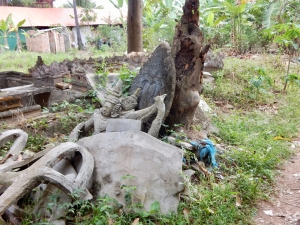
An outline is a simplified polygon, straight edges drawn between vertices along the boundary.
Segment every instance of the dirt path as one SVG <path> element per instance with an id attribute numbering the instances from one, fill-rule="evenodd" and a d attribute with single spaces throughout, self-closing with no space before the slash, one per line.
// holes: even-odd
<path id="1" fill-rule="evenodd" d="M 255 224 L 262 225 L 300 225 L 300 138 L 292 144 L 295 149 L 295 154 L 284 166 L 276 180 L 275 192 L 268 201 L 263 201 L 258 204 L 258 211 L 256 217 L 254 218 Z"/>

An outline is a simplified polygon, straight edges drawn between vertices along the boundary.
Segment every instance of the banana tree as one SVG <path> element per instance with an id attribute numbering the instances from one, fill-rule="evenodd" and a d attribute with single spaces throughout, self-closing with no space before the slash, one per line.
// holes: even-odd
<path id="1" fill-rule="evenodd" d="M 299 4 L 299 0 L 280 0 L 273 2 L 269 3 L 268 7 L 263 16 L 263 23 L 262 21 L 263 28 L 269 28 L 276 24 L 281 24 L 291 22 L 296 23 L 300 21 L 299 10 L 300 12 Z"/>
<path id="2" fill-rule="evenodd" d="M 19 33 L 19 29 L 26 21 L 26 19 L 25 19 L 21 21 L 16 24 L 14 23 L 12 19 L 11 20 L 9 24 L 9 31 L 11 32 L 15 32 L 17 40 L 17 50 L 21 52 L 22 48 L 22 45 L 20 39 Z"/>
<path id="3" fill-rule="evenodd" d="M 0 20 L 0 33 L 4 39 L 4 43 L 5 47 L 4 45 L 5 48 L 9 48 L 8 44 L 8 40 L 7 39 L 8 35 L 10 32 L 10 24 L 12 20 L 12 14 L 9 14 L 9 15 L 6 20 Z"/>
<path id="4" fill-rule="evenodd" d="M 219 7 L 214 7 L 208 17 L 208 23 L 213 25 L 216 26 L 221 23 L 221 22 L 226 21 L 230 22 L 232 26 L 231 29 L 231 43 L 233 47 L 240 47 L 241 42 L 241 38 L 242 30 L 241 32 L 243 18 L 243 14 L 245 11 L 246 7 L 246 3 L 240 4 L 241 5 L 236 5 L 232 3 L 224 1 L 223 6 Z M 217 11 L 220 16 L 214 21 L 215 15 L 215 11 L 216 13 Z"/>

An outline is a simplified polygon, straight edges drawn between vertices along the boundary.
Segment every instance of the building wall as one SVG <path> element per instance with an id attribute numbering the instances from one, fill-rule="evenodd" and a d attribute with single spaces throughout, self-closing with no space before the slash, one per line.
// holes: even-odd
<path id="1" fill-rule="evenodd" d="M 7 6 L 7 0 L 0 0 L 0 6 Z"/>
<path id="2" fill-rule="evenodd" d="M 94 38 L 94 34 L 91 30 L 91 27 L 89 26 L 80 26 L 80 28 L 81 38 L 84 46 L 87 47 L 88 38 Z M 74 35 L 74 41 L 76 49 L 78 47 L 77 36 L 76 27 L 74 27 L 73 26 L 72 31 Z"/>
<path id="3" fill-rule="evenodd" d="M 47 31 L 46 33 L 40 34 L 34 37 L 28 38 L 26 38 L 26 43 L 28 51 L 35 52 L 46 52 L 50 53 L 65 52 L 65 46 L 64 35 L 61 34 L 55 31 Z M 33 35 L 36 31 L 32 30 L 27 32 L 29 35 Z"/>
<path id="4" fill-rule="evenodd" d="M 48 33 L 45 33 L 38 35 L 34 37 L 28 38 L 26 38 L 26 42 L 27 50 L 33 52 L 44 52 L 49 53 L 51 52 L 50 47 L 49 35 Z M 33 30 L 31 30 L 27 32 L 29 35 L 32 35 L 37 32 Z"/>
<path id="5" fill-rule="evenodd" d="M 65 52 L 65 48 L 64 39 L 63 35 L 59 33 L 54 31 L 55 40 L 56 52 Z"/>

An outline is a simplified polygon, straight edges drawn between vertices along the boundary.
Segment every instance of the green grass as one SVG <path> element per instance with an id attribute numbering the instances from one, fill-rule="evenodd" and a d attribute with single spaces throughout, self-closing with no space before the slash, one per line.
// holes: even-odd
<path id="1" fill-rule="evenodd" d="M 215 85 L 207 84 L 204 90 L 204 96 L 212 99 L 215 101 L 222 101 L 233 105 L 239 108 L 248 109 L 258 104 L 268 104 L 277 101 L 277 93 L 281 92 L 284 86 L 284 78 L 286 71 L 285 61 L 282 58 L 282 56 L 267 55 L 263 55 L 256 59 L 247 59 L 229 58 L 225 59 L 225 65 L 223 70 L 213 73 L 216 80 Z M 293 64 L 291 68 L 290 74 L 300 74 L 300 64 L 295 65 Z M 290 87 L 296 90 L 300 88 L 294 86 Z"/>
<path id="2" fill-rule="evenodd" d="M 60 62 L 65 59 L 69 59 L 71 60 L 75 58 L 75 57 L 80 58 L 84 58 L 88 59 L 90 57 L 95 58 L 100 57 L 112 56 L 113 52 L 104 52 L 96 50 L 93 50 L 93 52 L 79 51 L 73 49 L 72 51 L 64 53 L 59 53 L 55 54 L 49 53 L 37 53 L 24 51 L 20 53 L 13 51 L 8 51 L 0 54 L 0 71 L 16 71 L 21 72 L 28 73 L 28 68 L 32 67 L 35 65 L 38 56 L 41 56 L 44 62 L 48 65 L 55 61 Z"/>

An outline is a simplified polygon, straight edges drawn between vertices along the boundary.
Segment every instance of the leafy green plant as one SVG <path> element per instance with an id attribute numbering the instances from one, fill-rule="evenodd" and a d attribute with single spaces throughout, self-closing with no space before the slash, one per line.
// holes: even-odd
<path id="1" fill-rule="evenodd" d="M 11 32 L 15 32 L 15 33 L 17 40 L 17 50 L 20 51 L 22 50 L 22 45 L 20 39 L 19 33 L 19 29 L 26 21 L 26 19 L 19 21 L 16 25 L 13 21 L 12 19 L 10 22 L 10 30 Z"/>
<path id="2" fill-rule="evenodd" d="M 49 109 L 45 108 L 43 110 L 44 113 L 54 112 L 57 113 L 56 116 L 63 132 L 68 133 L 80 122 L 82 122 L 85 118 L 84 114 L 91 114 L 94 112 L 95 108 L 95 102 L 91 104 L 91 103 L 83 99 L 77 99 L 72 103 L 71 103 L 67 101 L 63 101 L 63 102 L 59 104 L 57 103 L 53 103 L 51 107 Z"/>
<path id="3" fill-rule="evenodd" d="M 183 1 L 172 1 L 168 0 L 164 1 L 158 0 L 149 0 L 145 2 L 143 12 L 143 19 L 144 23 L 143 32 L 143 45 L 146 50 L 151 51 L 157 47 L 162 41 L 166 41 L 171 45 L 173 40 L 174 34 L 174 28 L 176 24 L 175 20 L 179 20 L 182 12 Z"/>
<path id="4" fill-rule="evenodd" d="M 212 7 L 206 10 L 210 12 L 207 17 L 207 22 L 209 26 L 216 26 L 220 24 L 221 22 L 226 21 L 230 21 L 231 27 L 231 46 L 235 48 L 241 49 L 242 41 L 242 26 L 244 22 L 243 15 L 245 14 L 246 10 L 246 3 L 236 5 L 233 3 L 229 1 L 224 1 L 222 6 L 218 7 Z M 214 22 L 215 14 L 218 15 L 218 16 Z"/>
<path id="5" fill-rule="evenodd" d="M 9 49 L 8 42 L 7 38 L 9 33 L 11 32 L 10 27 L 10 26 L 12 19 L 12 14 L 9 14 L 7 18 L 5 19 L 7 20 L 0 20 L 0 33 L 4 40 L 4 47 L 5 49 Z"/>
<path id="6" fill-rule="evenodd" d="M 137 189 L 136 186 L 131 185 L 127 185 L 123 184 L 121 187 L 121 189 L 125 191 L 124 201 L 127 207 L 132 207 L 132 196 Z M 126 175 L 122 177 L 121 180 L 127 180 L 137 178 L 134 176 L 130 175 Z"/>
<path id="7" fill-rule="evenodd" d="M 107 84 L 108 79 L 108 75 L 109 73 L 107 69 L 106 70 L 107 65 L 105 61 L 106 60 L 102 60 L 101 65 L 97 66 L 97 69 L 96 74 L 98 77 L 98 86 L 102 87 L 100 88 L 105 88 Z"/>
<path id="8" fill-rule="evenodd" d="M 25 146 L 25 148 L 29 150 L 34 152 L 38 152 L 44 149 L 44 147 L 47 143 L 47 140 L 45 136 L 38 134 L 33 134 L 35 135 L 29 134 L 28 136 L 28 140 Z"/>
<path id="9" fill-rule="evenodd" d="M 90 43 L 94 43 L 101 52 L 107 52 L 111 51 L 124 52 L 126 49 L 126 42 L 127 44 L 126 35 L 126 30 L 118 25 L 115 20 L 113 20 L 109 17 L 107 18 L 103 18 L 107 23 L 109 25 L 100 25 L 92 30 L 96 33 L 95 38 L 90 38 L 89 41 Z M 100 42 L 102 43 L 100 46 Z"/>
<path id="10" fill-rule="evenodd" d="M 270 38 L 274 40 L 272 41 L 288 51 L 289 56 L 287 70 L 286 69 L 285 81 L 283 89 L 283 92 L 286 92 L 287 85 L 288 85 L 290 69 L 290 65 L 292 57 L 295 51 L 299 50 L 299 46 L 297 42 L 299 40 L 300 32 L 300 24 L 292 23 L 286 23 L 282 24 L 277 24 L 265 31 L 265 35 Z"/>
<path id="11" fill-rule="evenodd" d="M 58 207 L 58 203 L 60 194 L 60 190 L 55 191 L 57 192 L 51 194 L 48 198 L 49 202 L 47 203 L 47 207 L 46 209 L 50 212 L 48 213 L 53 214 L 53 209 L 57 207 Z"/>
<path id="12" fill-rule="evenodd" d="M 275 25 L 278 24 L 282 24 L 292 22 L 297 24 L 300 20 L 300 19 L 298 11 L 298 6 L 299 2 L 296 0 L 281 0 L 277 1 L 273 1 L 269 2 L 267 7 L 263 15 L 263 19 L 262 24 L 263 28 L 270 28 Z"/>
<path id="13" fill-rule="evenodd" d="M 135 70 L 130 70 L 127 66 L 123 66 L 120 70 L 120 73 L 119 78 L 123 81 L 122 92 L 124 96 L 130 95 L 129 94 L 129 90 L 133 81 L 137 74 L 137 71 Z"/>
<path id="14" fill-rule="evenodd" d="M 272 82 L 272 80 L 270 76 L 268 76 L 263 68 L 257 68 L 253 71 L 257 73 L 253 75 L 252 74 L 250 81 L 249 80 L 251 90 L 254 90 L 254 94 L 250 94 L 250 97 L 253 98 L 257 98 L 259 93 L 262 92 L 262 93 L 266 93 L 266 89 L 270 87 Z"/>
<path id="15" fill-rule="evenodd" d="M 73 201 L 69 203 L 65 203 L 62 205 L 60 207 L 66 210 L 66 214 L 67 219 L 71 221 L 75 219 L 76 222 L 76 218 L 80 218 L 86 215 L 91 212 L 93 206 L 91 202 L 87 200 L 83 200 L 81 197 L 81 196 L 84 192 L 84 191 L 80 189 L 76 189 L 71 193 L 69 194 L 72 200 Z"/>
<path id="16" fill-rule="evenodd" d="M 10 149 L 13 143 L 14 142 L 7 142 L 6 144 L 0 147 L 0 157 L 5 157 L 5 156 Z"/>
<path id="17" fill-rule="evenodd" d="M 300 75 L 298 74 L 289 74 L 286 76 L 284 76 L 284 82 L 286 86 L 285 85 L 284 91 L 287 87 L 287 85 L 288 83 L 292 85 L 290 86 L 295 86 L 300 87 Z"/>

